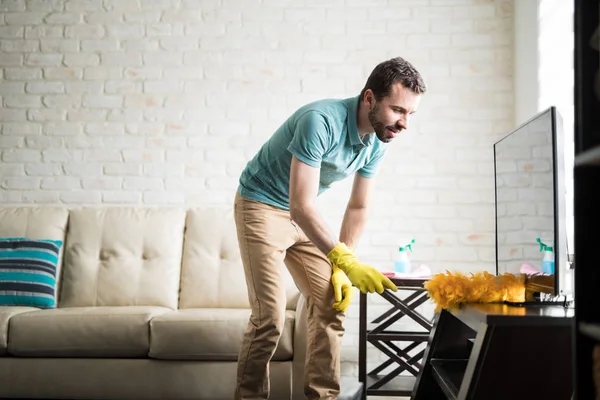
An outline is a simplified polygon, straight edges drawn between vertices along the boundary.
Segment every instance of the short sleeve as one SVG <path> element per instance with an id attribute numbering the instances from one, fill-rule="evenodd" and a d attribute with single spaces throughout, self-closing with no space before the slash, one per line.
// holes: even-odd
<path id="1" fill-rule="evenodd" d="M 362 177 L 370 178 L 374 177 L 377 173 L 380 165 L 385 155 L 385 151 L 381 150 L 372 155 L 372 157 L 362 168 L 357 171 Z"/>
<path id="2" fill-rule="evenodd" d="M 330 147 L 330 136 L 327 121 L 323 115 L 314 111 L 308 111 L 298 117 L 293 128 L 293 137 L 288 147 L 288 151 L 301 161 L 313 167 L 320 168 L 323 157 Z"/>

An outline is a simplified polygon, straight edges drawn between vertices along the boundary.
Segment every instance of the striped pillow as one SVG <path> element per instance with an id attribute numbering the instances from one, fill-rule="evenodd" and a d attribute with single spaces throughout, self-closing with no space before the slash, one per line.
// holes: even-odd
<path id="1" fill-rule="evenodd" d="M 0 306 L 28 306 L 42 308 L 56 308 L 55 290 L 56 286 L 56 275 L 60 249 L 63 241 L 55 240 L 40 240 L 24 238 L 0 238 Z"/>

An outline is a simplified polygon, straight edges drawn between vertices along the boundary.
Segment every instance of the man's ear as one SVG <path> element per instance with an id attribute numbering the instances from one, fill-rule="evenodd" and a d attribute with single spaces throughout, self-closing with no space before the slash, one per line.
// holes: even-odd
<path id="1" fill-rule="evenodd" d="M 374 105 L 375 101 L 375 97 L 371 89 L 367 89 L 364 94 L 364 100 L 368 103 L 371 110 Z"/>

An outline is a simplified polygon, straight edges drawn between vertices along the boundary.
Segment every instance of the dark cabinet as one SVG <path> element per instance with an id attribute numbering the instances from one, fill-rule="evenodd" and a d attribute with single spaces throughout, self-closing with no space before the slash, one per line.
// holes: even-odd
<path id="1" fill-rule="evenodd" d="M 424 362 L 412 394 L 411 400 L 461 399 L 512 400 L 548 399 L 559 400 L 570 400 L 573 392 L 572 369 L 572 351 L 571 340 L 574 321 L 573 310 L 557 306 L 537 306 L 515 307 L 503 304 L 466 304 L 454 312 L 443 310 L 437 315 L 424 358 Z"/>
<path id="2" fill-rule="evenodd" d="M 574 365 L 573 378 L 575 382 L 575 399 L 581 400 L 596 399 L 593 370 L 593 350 L 600 340 L 600 302 L 597 296 L 600 288 L 600 253 L 598 246 L 600 235 L 600 160 L 600 95 L 599 60 L 600 38 L 598 34 L 599 20 L 599 0 L 575 0 L 574 33 L 575 42 L 574 57 L 575 77 L 574 81 L 575 123 L 574 207 L 575 277 L 575 286 Z"/>

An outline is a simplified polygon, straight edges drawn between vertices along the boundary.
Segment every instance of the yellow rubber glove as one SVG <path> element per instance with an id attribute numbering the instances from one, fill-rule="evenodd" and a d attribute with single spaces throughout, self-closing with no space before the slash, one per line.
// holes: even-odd
<path id="1" fill-rule="evenodd" d="M 387 288 L 395 292 L 397 291 L 397 287 L 390 279 L 386 277 L 379 271 L 370 265 L 360 262 L 351 250 L 343 243 L 340 243 L 331 250 L 327 256 L 334 266 L 339 267 L 347 276 L 354 286 L 355 286 L 363 293 L 371 293 L 376 292 L 380 294 Z"/>
<path id="2" fill-rule="evenodd" d="M 351 282 L 344 272 L 338 267 L 334 265 L 332 274 L 331 279 L 334 290 L 335 300 L 336 301 L 333 305 L 333 308 L 341 312 L 346 312 L 351 303 L 352 299 L 354 295 L 354 290 Z"/>

